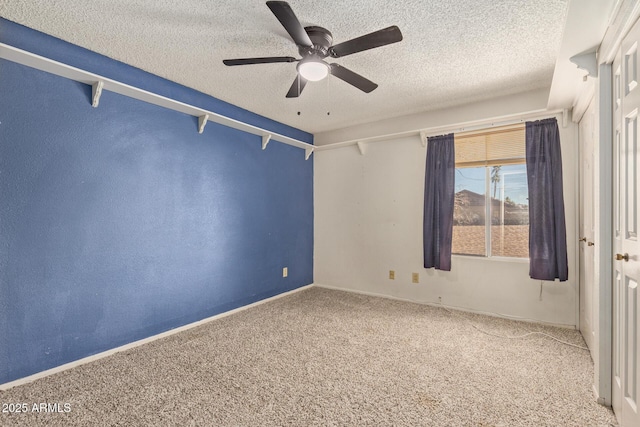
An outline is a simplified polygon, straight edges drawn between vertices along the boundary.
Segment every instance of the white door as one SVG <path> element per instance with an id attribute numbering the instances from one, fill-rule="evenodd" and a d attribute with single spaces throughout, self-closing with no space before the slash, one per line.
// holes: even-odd
<path id="1" fill-rule="evenodd" d="M 638 333 L 640 332 L 640 317 L 638 313 L 640 298 L 638 287 L 640 280 L 640 245 L 638 238 L 639 213 L 638 208 L 639 173 L 638 168 L 639 159 L 638 144 L 640 97 L 638 74 L 639 65 L 638 44 L 640 40 L 640 26 L 637 22 L 624 39 L 619 56 L 614 63 L 615 74 L 614 79 L 614 241 L 613 245 L 617 258 L 614 262 L 613 299 L 613 354 L 612 367 L 613 371 L 612 398 L 614 410 L 622 427 L 640 426 L 640 413 L 638 393 L 640 392 L 640 361 Z"/>
<path id="2" fill-rule="evenodd" d="M 579 277 L 580 313 L 580 330 L 594 358 L 594 339 L 595 335 L 593 317 L 594 285 L 594 248 L 593 244 L 594 228 L 593 218 L 594 214 L 593 194 L 594 176 L 593 166 L 594 160 L 594 129 L 595 117 L 594 104 L 592 100 L 579 125 L 580 153 L 580 236 L 580 273 Z"/>

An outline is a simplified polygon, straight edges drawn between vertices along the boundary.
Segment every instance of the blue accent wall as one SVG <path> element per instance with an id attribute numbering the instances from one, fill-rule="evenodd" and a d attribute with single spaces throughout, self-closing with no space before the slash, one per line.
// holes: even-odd
<path id="1" fill-rule="evenodd" d="M 260 137 L 209 122 L 203 134 L 197 133 L 197 118 L 104 91 L 98 108 L 91 108 L 91 87 L 0 59 L 0 384 L 10 381 L 233 309 L 313 282 L 313 161 L 305 161 L 303 150 L 273 141 L 263 152 Z M 311 143 L 313 136 L 150 74 L 0 18 L 0 41 L 77 67 Z M 289 277 L 282 279 L 282 267 L 289 267 Z"/>

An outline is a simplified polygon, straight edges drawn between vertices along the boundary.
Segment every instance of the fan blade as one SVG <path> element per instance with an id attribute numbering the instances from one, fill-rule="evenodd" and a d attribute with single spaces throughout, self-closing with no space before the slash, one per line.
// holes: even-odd
<path id="1" fill-rule="evenodd" d="M 336 63 L 330 64 L 331 74 L 346 82 L 367 93 L 371 92 L 378 87 L 378 85 L 356 73 L 355 73 L 344 67 L 343 67 Z"/>
<path id="2" fill-rule="evenodd" d="M 299 96 L 304 88 L 307 82 L 307 80 L 298 74 L 291 87 L 286 95 L 287 98 L 294 98 Z"/>
<path id="3" fill-rule="evenodd" d="M 289 34 L 295 43 L 299 46 L 311 47 L 312 43 L 308 35 L 291 8 L 287 2 L 283 1 L 267 1 L 266 4 L 270 9 Z"/>
<path id="4" fill-rule="evenodd" d="M 390 27 L 379 30 L 345 42 L 341 43 L 330 48 L 330 55 L 336 58 L 378 47 L 402 41 L 403 37 L 398 27 L 396 26 L 390 26 Z"/>
<path id="5" fill-rule="evenodd" d="M 272 63 L 289 62 L 294 62 L 298 59 L 291 57 L 263 57 L 261 58 L 255 58 L 233 59 L 229 59 L 223 60 L 223 63 L 228 66 L 244 65 L 255 64 Z"/>

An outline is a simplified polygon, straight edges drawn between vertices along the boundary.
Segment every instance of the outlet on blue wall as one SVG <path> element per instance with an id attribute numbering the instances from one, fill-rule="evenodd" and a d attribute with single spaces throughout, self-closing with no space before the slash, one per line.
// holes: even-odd
<path id="1" fill-rule="evenodd" d="M 305 161 L 303 150 L 273 141 L 263 152 L 260 137 L 209 122 L 203 134 L 196 132 L 198 119 L 108 92 L 103 93 L 99 108 L 91 108 L 91 87 L 0 59 L 0 384 L 143 338 L 311 283 L 313 268 L 313 161 Z M 134 68 L 0 18 L 0 41 L 26 50 L 311 143 L 312 136 Z M 282 267 L 289 267 L 288 278 L 282 278 Z"/>

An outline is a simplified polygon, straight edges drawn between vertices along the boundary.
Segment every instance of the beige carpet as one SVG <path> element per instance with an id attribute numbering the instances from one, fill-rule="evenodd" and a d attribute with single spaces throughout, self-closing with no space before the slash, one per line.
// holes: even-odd
<path id="1" fill-rule="evenodd" d="M 593 365 L 587 351 L 565 345 L 538 335 L 515 341 L 484 334 L 470 326 L 467 319 L 488 332 L 515 336 L 537 329 L 578 345 L 584 345 L 579 332 L 470 314 L 451 313 L 439 308 L 317 288 L 312 288 L 116 355 L 0 393 L 0 403 L 27 403 L 30 413 L 0 414 L 0 425 L 121 426 L 197 425 L 208 426 L 605 426 L 616 423 L 612 412 L 596 403 L 592 394 Z M 32 413 L 34 403 L 68 405 L 69 413 Z"/>

